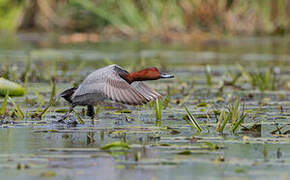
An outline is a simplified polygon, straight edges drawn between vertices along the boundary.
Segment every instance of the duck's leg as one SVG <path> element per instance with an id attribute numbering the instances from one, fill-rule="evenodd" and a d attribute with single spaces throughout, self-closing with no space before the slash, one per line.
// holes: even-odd
<path id="1" fill-rule="evenodd" d="M 69 118 L 69 116 L 73 110 L 73 109 L 75 106 L 76 105 L 71 105 L 68 111 L 69 112 L 65 112 L 67 113 L 59 120 L 57 121 L 60 122 L 64 123 L 65 119 L 67 119 L 68 116 Z"/>
<path id="2" fill-rule="evenodd" d="M 91 123 L 94 124 L 94 119 L 95 113 L 94 106 L 92 105 L 87 105 L 87 116 L 91 117 Z"/>

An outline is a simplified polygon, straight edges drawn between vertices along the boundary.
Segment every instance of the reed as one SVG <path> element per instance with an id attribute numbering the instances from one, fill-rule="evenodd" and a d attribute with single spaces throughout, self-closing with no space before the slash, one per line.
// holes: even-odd
<path id="1" fill-rule="evenodd" d="M 40 105 L 41 106 L 45 105 L 45 102 L 43 97 L 35 88 L 34 93 L 37 98 Z"/>
<path id="2" fill-rule="evenodd" d="M 41 119 L 45 113 L 49 110 L 49 108 L 55 104 L 56 100 L 56 83 L 54 78 L 51 78 L 50 85 L 51 83 L 51 89 L 50 98 L 47 106 L 43 109 L 41 113 L 36 115 L 39 119 Z"/>
<path id="3" fill-rule="evenodd" d="M 23 72 L 24 84 L 24 89 L 25 95 L 27 93 L 28 87 L 29 75 L 31 67 L 31 63 L 30 59 L 27 59 L 24 74 Z"/>
<path id="4" fill-rule="evenodd" d="M 205 68 L 206 83 L 208 87 L 211 87 L 212 85 L 212 80 L 211 67 L 207 65 Z"/>
<path id="5" fill-rule="evenodd" d="M 19 120 L 25 119 L 24 118 L 24 114 L 20 108 L 18 104 L 16 104 L 12 98 L 8 97 L 9 101 L 13 104 L 15 114 Z"/>
<path id="6" fill-rule="evenodd" d="M 223 109 L 220 113 L 219 118 L 218 116 L 217 122 L 216 131 L 222 133 L 223 133 L 225 127 L 227 122 L 228 122 L 228 121 L 230 117 L 229 113 L 228 113 L 224 110 Z"/>
<path id="7" fill-rule="evenodd" d="M 275 90 L 278 83 L 279 83 L 279 79 L 277 79 L 276 75 L 270 66 L 266 71 L 260 72 L 248 72 L 243 66 L 239 65 L 239 68 L 243 77 L 250 83 L 253 89 L 258 88 L 259 91 L 262 92 L 269 90 L 273 91 Z"/>
<path id="8" fill-rule="evenodd" d="M 187 115 L 188 118 L 185 118 L 185 119 L 188 124 L 199 132 L 203 131 L 202 130 L 202 129 L 197 121 L 194 117 L 189 111 L 187 107 L 185 105 L 185 108 Z"/>
<path id="9" fill-rule="evenodd" d="M 5 115 L 5 111 L 7 107 L 6 108 L 7 104 L 7 103 L 9 95 L 9 91 L 7 91 L 4 99 L 1 106 L 0 113 L 0 117 L 3 117 Z"/>
<path id="10" fill-rule="evenodd" d="M 162 101 L 159 99 L 158 98 L 155 102 L 155 114 L 156 124 L 155 122 L 156 126 L 160 127 L 161 125 L 162 127 L 161 117 L 162 119 Z"/>
<path id="11" fill-rule="evenodd" d="M 234 133 L 236 133 L 235 132 L 244 120 L 247 115 L 244 109 L 244 105 L 243 103 L 243 107 L 241 110 L 240 100 L 237 98 L 233 104 L 229 104 L 225 109 L 221 110 L 219 117 L 217 118 L 217 122 L 216 131 L 222 133 L 223 133 L 224 129 L 225 128 L 227 123 L 230 122 L 231 124 L 231 132 Z"/>

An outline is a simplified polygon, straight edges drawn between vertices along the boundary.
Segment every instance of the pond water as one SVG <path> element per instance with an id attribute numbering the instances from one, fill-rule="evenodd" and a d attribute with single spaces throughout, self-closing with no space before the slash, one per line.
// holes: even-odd
<path id="1" fill-rule="evenodd" d="M 77 44 L 58 44 L 55 36 L 23 35 L 2 36 L 0 42 L 0 67 L 2 74 L 23 84 L 23 74 L 29 63 L 27 94 L 23 97 L 12 97 L 19 106 L 24 115 L 23 119 L 17 118 L 13 112 L 15 108 L 12 103 L 8 104 L 9 117 L 0 119 L 0 179 L 101 179 L 138 179 L 142 180 L 169 179 L 290 179 L 290 72 L 290 37 L 266 37 L 232 38 L 195 44 L 181 44 L 151 43 L 121 41 Z M 145 82 L 163 95 L 161 123 L 156 121 L 155 103 L 142 106 L 130 106 L 118 104 L 107 101 L 98 107 L 95 123 L 91 124 L 90 118 L 84 115 L 84 107 L 77 107 L 76 111 L 85 124 L 63 124 L 56 122 L 65 114 L 68 104 L 61 99 L 43 115 L 42 119 L 34 118 L 33 114 L 42 112 L 49 102 L 51 90 L 50 77 L 56 78 L 56 90 L 57 94 L 82 80 L 87 74 L 95 69 L 112 63 L 116 63 L 131 71 L 150 66 L 156 66 L 175 75 L 175 79 Z M 216 131 L 217 121 L 220 112 L 234 102 L 238 97 L 240 110 L 246 113 L 244 120 L 233 134 L 230 121 L 225 127 L 222 133 Z M 199 132 L 186 121 L 185 105 L 201 126 L 203 131 Z M 102 149 L 107 143 L 120 142 L 128 144 L 130 148 Z M 77 115 L 73 114 L 67 121 L 78 121 Z M 249 76 L 256 78 L 253 86 Z M 268 71 L 271 78 L 265 78 Z M 238 81 L 233 82 L 236 76 Z M 0 101 L 2 107 L 3 97 Z"/>

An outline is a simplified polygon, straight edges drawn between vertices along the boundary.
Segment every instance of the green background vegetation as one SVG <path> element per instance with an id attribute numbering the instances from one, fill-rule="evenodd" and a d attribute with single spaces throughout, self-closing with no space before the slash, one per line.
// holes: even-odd
<path id="1" fill-rule="evenodd" d="M 115 34 L 135 35 L 146 34 L 164 36 L 174 36 L 174 33 L 181 34 L 208 32 L 255 35 L 260 34 L 283 34 L 289 32 L 290 26 L 290 0 L 189 0 L 164 0 L 160 1 L 154 0 L 84 0 L 18 0 L 14 1 L 4 0 L 0 0 L 0 31 L 11 32 L 23 31 L 72 32 L 93 32 Z"/>

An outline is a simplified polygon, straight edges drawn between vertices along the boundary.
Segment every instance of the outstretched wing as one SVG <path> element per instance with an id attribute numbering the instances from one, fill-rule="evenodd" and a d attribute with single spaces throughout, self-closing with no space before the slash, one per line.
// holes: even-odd
<path id="1" fill-rule="evenodd" d="M 153 100 L 162 97 L 158 93 L 146 85 L 142 82 L 134 82 L 130 84 L 124 79 L 122 78 L 124 74 L 128 73 L 127 71 L 116 65 L 111 65 L 106 67 L 105 67 L 95 71 L 88 76 L 81 84 L 74 94 L 73 97 L 76 101 L 87 94 L 87 95 L 92 94 L 101 94 L 114 101 L 132 105 L 139 105 L 144 104 Z"/>
<path id="2" fill-rule="evenodd" d="M 117 66 L 110 74 L 111 75 L 106 78 L 106 81 L 104 89 L 104 94 L 109 98 L 114 101 L 119 102 L 126 104 L 138 105 L 145 104 L 153 100 L 161 97 L 162 96 L 142 82 L 138 81 L 139 82 L 134 82 L 130 84 L 120 76 L 120 67 Z"/>

